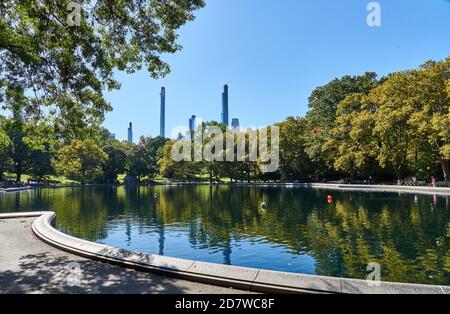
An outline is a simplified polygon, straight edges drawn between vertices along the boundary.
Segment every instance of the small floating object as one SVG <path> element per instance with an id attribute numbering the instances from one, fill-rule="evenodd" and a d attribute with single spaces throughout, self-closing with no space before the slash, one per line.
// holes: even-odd
<path id="1" fill-rule="evenodd" d="M 267 209 L 267 205 L 266 202 L 262 202 L 261 204 L 261 208 L 262 210 L 266 210 Z"/>
<path id="2" fill-rule="evenodd" d="M 328 202 L 329 203 L 331 204 L 333 201 L 333 197 L 330 195 L 329 194 L 327 198 Z"/>

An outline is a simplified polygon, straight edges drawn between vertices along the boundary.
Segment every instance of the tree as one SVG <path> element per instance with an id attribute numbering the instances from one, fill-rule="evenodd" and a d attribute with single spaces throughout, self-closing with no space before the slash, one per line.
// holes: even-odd
<path id="1" fill-rule="evenodd" d="M 157 162 L 159 168 L 159 172 L 161 176 L 165 178 L 185 180 L 191 180 L 194 170 L 193 162 L 189 161 L 182 161 L 176 162 L 172 157 L 172 150 L 175 143 L 174 141 L 167 141 L 162 150 Z"/>
<path id="2" fill-rule="evenodd" d="M 75 11 L 79 8 L 68 7 L 70 0 L 31 0 L 27 1 L 10 0 L 0 2 L 0 85 L 0 102 L 2 102 L 6 86 L 11 85 L 21 89 L 28 99 L 27 111 L 38 116 L 48 112 L 57 118 L 60 131 L 72 136 L 81 134 L 79 129 L 102 120 L 105 112 L 112 109 L 103 96 L 103 90 L 120 88 L 120 84 L 113 78 L 116 70 L 132 73 L 145 66 L 152 77 L 158 78 L 170 72 L 169 66 L 160 58 L 161 54 L 174 53 L 182 48 L 177 42 L 177 30 L 187 22 L 194 19 L 193 12 L 204 6 L 204 0 L 137 0 L 121 1 L 99 0 L 85 0 L 79 3 L 80 15 Z"/>
<path id="3" fill-rule="evenodd" d="M 62 147 L 58 152 L 57 158 L 54 164 L 55 169 L 61 174 L 82 184 L 93 183 L 102 176 L 102 165 L 107 161 L 108 155 L 92 140 L 89 139 L 85 140 L 74 140 L 68 145 Z"/>
<path id="4" fill-rule="evenodd" d="M 341 171 L 352 176 L 359 175 L 372 175 L 371 171 L 366 168 L 370 165 L 373 165 L 377 154 L 377 144 L 372 133 L 375 122 L 375 118 L 374 114 L 377 109 L 367 99 L 367 95 L 360 93 L 356 93 L 348 96 L 339 104 L 336 114 L 336 125 L 333 129 L 329 138 L 324 145 L 323 150 L 335 155 L 334 166 L 337 171 Z"/>
<path id="5" fill-rule="evenodd" d="M 448 153 L 450 149 L 450 121 L 449 117 L 450 103 L 450 97 L 447 90 L 450 79 L 450 57 L 445 60 L 438 62 L 429 61 L 424 64 L 417 70 L 413 72 L 414 85 L 412 86 L 411 95 L 417 103 L 418 109 L 411 117 L 410 123 L 416 129 L 419 134 L 423 136 L 431 147 L 437 161 L 441 164 L 444 180 L 450 181 L 450 154 Z"/>
<path id="6" fill-rule="evenodd" d="M 393 73 L 382 84 L 371 91 L 368 97 L 368 102 L 375 105 L 373 133 L 375 140 L 378 144 L 376 158 L 382 167 L 388 166 L 393 169 L 399 182 L 402 178 L 407 165 L 407 159 L 413 143 L 417 137 L 417 130 L 410 125 L 409 120 L 416 109 L 414 99 L 410 97 L 410 92 L 413 84 L 411 71 Z"/>
<path id="7" fill-rule="evenodd" d="M 139 143 L 133 146 L 129 152 L 127 158 L 127 163 L 126 168 L 127 172 L 131 175 L 136 176 L 139 182 L 141 181 L 142 177 L 147 176 L 152 179 L 159 171 L 157 165 L 158 151 L 163 147 L 167 140 L 161 137 L 151 138 L 153 137 L 141 137 Z"/>
<path id="8" fill-rule="evenodd" d="M 203 161 L 200 163 L 200 167 L 204 169 L 208 175 L 211 184 L 214 180 L 219 183 L 220 177 L 224 174 L 225 148 L 225 134 L 226 128 L 225 124 L 220 123 L 215 121 L 211 121 L 207 122 L 203 122 L 201 128 L 197 132 L 203 132 L 202 141 L 202 150 L 204 154 L 205 150 L 212 155 L 208 157 L 214 159 L 214 160 L 207 160 L 209 158 L 203 154 Z M 218 151 L 216 151 L 217 146 L 222 148 L 222 154 Z M 216 160 L 215 159 L 216 154 L 219 160 Z M 220 132 L 222 134 L 217 134 Z"/>
<path id="9" fill-rule="evenodd" d="M 309 134 L 306 138 L 306 151 L 308 155 L 315 164 L 316 169 L 322 169 L 317 172 L 317 176 L 324 175 L 327 169 L 332 169 L 334 164 L 335 157 L 332 151 L 324 151 L 323 147 L 331 136 L 332 129 L 336 126 L 336 112 L 339 105 L 347 96 L 356 93 L 361 93 L 366 94 L 379 84 L 376 73 L 368 72 L 360 76 L 345 76 L 339 79 L 335 79 L 324 86 L 319 87 L 314 90 L 309 98 L 309 109 L 307 116 Z"/>
<path id="10" fill-rule="evenodd" d="M 103 179 L 104 183 L 117 183 L 117 176 L 125 172 L 126 165 L 127 159 L 127 153 L 129 149 L 129 144 L 120 142 L 115 140 L 104 145 L 102 149 L 108 156 L 108 160 L 102 165 Z"/>
<path id="11" fill-rule="evenodd" d="M 36 179 L 39 184 L 46 175 L 51 175 L 55 173 L 52 163 L 52 156 L 53 158 L 52 147 L 47 143 L 45 143 L 43 149 L 39 150 L 32 150 L 30 154 L 31 165 L 28 172 Z"/>
<path id="12" fill-rule="evenodd" d="M 280 131 L 280 166 L 281 180 L 286 181 L 289 174 L 293 174 L 296 178 L 310 179 L 311 171 L 310 172 L 311 162 L 305 151 L 305 136 L 307 132 L 307 122 L 305 118 L 299 118 L 289 117 L 284 121 L 277 124 Z"/>
<path id="13" fill-rule="evenodd" d="M 10 164 L 9 154 L 9 150 L 11 143 L 10 139 L 7 133 L 5 132 L 0 128 L 0 181 L 3 181 L 4 172 L 7 170 Z"/>
<path id="14" fill-rule="evenodd" d="M 147 158 L 147 162 L 149 170 L 149 176 L 154 177 L 159 171 L 158 164 L 157 166 L 158 156 L 162 155 L 162 150 L 168 140 L 162 137 L 144 137 L 140 140 L 142 144 L 145 148 Z"/>

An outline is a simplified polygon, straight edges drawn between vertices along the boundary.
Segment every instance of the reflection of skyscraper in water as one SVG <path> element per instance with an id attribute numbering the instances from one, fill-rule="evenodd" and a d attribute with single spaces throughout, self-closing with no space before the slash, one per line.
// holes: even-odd
<path id="1" fill-rule="evenodd" d="M 159 255 L 163 256 L 164 255 L 164 251 L 165 235 L 164 221 L 162 221 L 160 222 L 159 231 L 159 237 L 158 241 L 159 245 Z"/>
<path id="2" fill-rule="evenodd" d="M 129 220 L 127 218 L 126 223 L 126 231 L 125 233 L 127 237 L 126 241 L 128 246 L 132 245 L 131 244 L 131 225 Z"/>
<path id="3" fill-rule="evenodd" d="M 133 142 L 133 133 L 132 126 L 132 122 L 130 122 L 128 130 L 128 142 L 131 143 Z"/>
<path id="4" fill-rule="evenodd" d="M 227 240 L 223 249 L 224 263 L 226 265 L 231 265 L 231 257 L 232 251 L 231 247 L 230 240 Z"/>

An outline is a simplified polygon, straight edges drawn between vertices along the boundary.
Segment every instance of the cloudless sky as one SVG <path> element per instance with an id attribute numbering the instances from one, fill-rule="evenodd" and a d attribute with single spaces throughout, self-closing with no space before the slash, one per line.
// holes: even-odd
<path id="1" fill-rule="evenodd" d="M 313 89 L 345 74 L 356 75 L 371 71 L 384 75 L 394 71 L 416 68 L 426 60 L 440 60 L 450 56 L 450 0 L 380 0 L 382 19 L 381 27 L 371 28 L 366 24 L 368 0 L 206 0 L 206 7 L 198 11 L 196 20 L 184 26 L 180 31 L 179 43 L 183 45 L 183 51 L 163 57 L 171 66 L 173 72 L 163 79 L 154 81 L 145 70 L 132 75 L 118 73 L 117 78 L 122 84 L 121 90 L 106 93 L 106 97 L 115 109 L 107 115 L 104 125 L 120 140 L 126 139 L 128 123 L 133 122 L 135 142 L 140 135 L 157 136 L 159 132 L 160 99 L 159 94 L 161 86 L 166 86 L 166 136 L 171 137 L 174 126 L 187 125 L 190 115 L 195 114 L 203 120 L 220 120 L 221 110 L 221 93 L 224 84 L 228 83 L 230 90 L 229 102 L 230 120 L 236 116 L 244 126 L 261 126 L 283 121 L 288 115 L 301 116 L 306 114 L 308 97 Z"/>

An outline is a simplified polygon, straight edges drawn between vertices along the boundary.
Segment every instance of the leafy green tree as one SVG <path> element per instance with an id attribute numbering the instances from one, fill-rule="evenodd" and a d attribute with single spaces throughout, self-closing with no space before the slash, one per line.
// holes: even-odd
<path id="1" fill-rule="evenodd" d="M 145 137 L 141 139 L 142 146 L 144 145 L 147 157 L 147 161 L 149 170 L 149 176 L 153 178 L 154 176 L 158 174 L 159 170 L 157 163 L 159 155 L 160 156 L 165 145 L 168 140 L 162 137 Z"/>
<path id="2" fill-rule="evenodd" d="M 128 143 L 122 143 L 118 141 L 111 141 L 101 148 L 108 156 L 108 160 L 102 165 L 103 179 L 104 183 L 117 183 L 117 176 L 124 173 L 125 171 L 127 159 L 127 153 L 130 148 Z"/>
<path id="3" fill-rule="evenodd" d="M 446 89 L 450 81 L 450 57 L 445 60 L 438 62 L 434 62 L 430 61 L 424 64 L 417 70 L 413 72 L 413 79 L 415 84 L 412 86 L 411 95 L 417 103 L 419 108 L 411 117 L 410 122 L 416 129 L 419 134 L 423 136 L 431 147 L 431 149 L 437 161 L 441 164 L 443 176 L 446 181 L 450 181 L 450 121 L 449 117 L 450 107 L 450 97 Z"/>
<path id="4" fill-rule="evenodd" d="M 70 179 L 80 182 L 81 184 L 94 183 L 103 175 L 102 170 L 102 165 L 107 162 L 108 156 L 99 146 L 97 143 L 92 140 L 88 139 L 82 141 L 78 140 L 74 140 L 68 145 L 64 146 L 60 149 L 59 149 L 56 161 L 54 162 L 54 166 L 57 172 L 65 176 Z"/>
<path id="5" fill-rule="evenodd" d="M 305 151 L 305 136 L 307 132 L 307 122 L 305 118 L 299 118 L 289 117 L 284 121 L 277 124 L 280 131 L 280 166 L 281 180 L 286 181 L 289 175 L 297 178 L 310 179 L 311 173 L 310 169 L 311 167 L 311 161 Z"/>
<path id="6" fill-rule="evenodd" d="M 175 143 L 174 141 L 167 141 L 162 150 L 157 163 L 161 177 L 172 179 L 185 180 L 189 180 L 192 178 L 194 171 L 194 163 L 190 161 L 181 161 L 177 162 L 173 160 L 172 155 L 172 150 Z"/>
<path id="7" fill-rule="evenodd" d="M 334 166 L 336 170 L 353 176 L 374 175 L 367 170 L 368 165 L 373 164 L 377 151 L 377 144 L 372 133 L 375 122 L 374 112 L 376 109 L 367 99 L 366 94 L 357 93 L 347 96 L 339 105 L 336 114 L 336 125 L 333 129 L 330 137 L 324 145 L 323 150 L 332 152 L 336 155 Z"/>
<path id="8" fill-rule="evenodd" d="M 48 121 L 44 120 L 44 121 L 29 121 L 26 128 L 26 136 L 24 140 L 29 150 L 28 162 L 29 166 L 27 173 L 31 174 L 39 183 L 47 175 L 51 175 L 56 174 L 52 164 L 52 159 L 56 153 L 55 148 L 58 143 L 53 126 Z"/>
<path id="9" fill-rule="evenodd" d="M 9 168 L 10 162 L 9 154 L 9 150 L 11 143 L 10 139 L 7 133 L 1 129 L 0 130 L 0 181 L 3 181 L 4 174 L 7 169 Z"/>
<path id="10" fill-rule="evenodd" d="M 167 140 L 161 137 L 141 137 L 139 143 L 133 146 L 129 152 L 127 158 L 126 171 L 127 169 L 128 174 L 135 176 L 140 183 L 142 177 L 148 176 L 151 180 L 159 171 L 157 164 L 158 156 L 162 148 Z"/>
<path id="11" fill-rule="evenodd" d="M 205 156 L 203 156 L 203 161 L 200 163 L 201 167 L 209 177 L 210 184 L 214 181 L 219 182 L 224 173 L 225 155 L 225 136 L 226 127 L 224 124 L 214 121 L 207 122 L 203 122 L 201 128 L 202 133 L 203 131 L 202 144 L 202 150 L 204 151 L 206 146 L 214 144 L 212 141 L 219 137 L 220 134 L 208 134 L 208 130 L 212 130 L 216 128 L 221 131 L 223 136 L 221 140 L 222 154 L 223 155 L 219 156 L 222 160 L 206 160 Z M 217 154 L 215 146 L 211 147 L 211 154 Z"/>
<path id="12" fill-rule="evenodd" d="M 323 150 L 324 145 L 332 135 L 332 131 L 336 124 L 336 112 L 339 105 L 347 96 L 356 93 L 361 93 L 366 94 L 378 84 L 376 73 L 368 72 L 360 76 L 345 76 L 339 79 L 335 79 L 324 86 L 319 87 L 314 90 L 309 98 L 309 110 L 306 117 L 308 122 L 308 135 L 306 138 L 306 152 L 315 164 L 317 172 L 317 176 L 323 176 L 328 170 L 333 168 L 335 157 L 332 151 Z"/>
<path id="13" fill-rule="evenodd" d="M 174 53 L 182 48 L 177 42 L 177 30 L 187 22 L 194 19 L 193 13 L 204 5 L 204 0 L 137 0 L 121 1 L 99 0 L 85 0 L 79 2 L 81 14 L 77 14 L 76 9 L 68 7 L 70 0 L 11 0 L 0 2 L 0 83 L 0 103 L 7 85 L 18 87 L 29 100 L 26 111 L 39 115 L 47 112 L 56 117 L 59 131 L 72 136 L 80 135 L 79 129 L 102 120 L 105 112 L 112 109 L 103 96 L 103 90 L 117 89 L 121 85 L 113 78 L 116 70 L 132 73 L 144 66 L 154 78 L 160 77 L 169 73 L 169 66 L 161 58 L 161 54 Z"/>
<path id="14" fill-rule="evenodd" d="M 378 144 L 376 158 L 382 167 L 389 167 L 394 170 L 398 180 L 401 180 L 407 168 L 407 159 L 413 144 L 417 137 L 417 130 L 410 125 L 409 121 L 411 116 L 416 109 L 416 104 L 410 96 L 411 84 L 413 84 L 412 77 L 412 72 L 400 72 L 392 74 L 382 84 L 371 91 L 367 100 L 377 108 L 374 117 L 373 134 Z"/>
<path id="15" fill-rule="evenodd" d="M 51 148 L 47 142 L 43 149 L 37 150 L 32 150 L 30 154 L 31 165 L 28 172 L 36 179 L 39 184 L 46 175 L 52 175 L 56 173 L 53 167 L 52 160 L 53 156 L 52 147 Z"/>
<path id="16" fill-rule="evenodd" d="M 139 183 L 141 181 L 142 177 L 147 176 L 150 172 L 147 161 L 147 157 L 144 145 L 138 145 L 133 146 L 128 153 L 127 157 L 126 170 L 128 174 L 136 177 Z"/>

